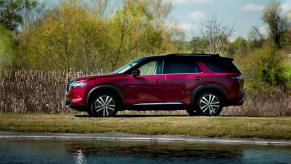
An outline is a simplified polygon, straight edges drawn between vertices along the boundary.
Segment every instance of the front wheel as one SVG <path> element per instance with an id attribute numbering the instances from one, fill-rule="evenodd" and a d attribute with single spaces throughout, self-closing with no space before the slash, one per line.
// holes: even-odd
<path id="1" fill-rule="evenodd" d="M 196 107 L 199 114 L 207 116 L 215 116 L 219 115 L 222 110 L 222 100 L 219 95 L 214 92 L 208 92 L 201 94 L 196 101 Z"/>
<path id="2" fill-rule="evenodd" d="M 114 95 L 110 93 L 104 93 L 102 94 L 97 94 L 93 99 L 91 102 L 91 105 L 89 114 L 95 117 L 98 116 L 106 117 L 115 116 L 117 112 L 118 100 L 115 95 Z"/>

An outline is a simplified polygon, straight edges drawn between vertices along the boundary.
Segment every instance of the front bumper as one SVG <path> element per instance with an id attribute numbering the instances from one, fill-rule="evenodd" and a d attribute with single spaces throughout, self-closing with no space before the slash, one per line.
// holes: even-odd
<path id="1" fill-rule="evenodd" d="M 72 100 L 66 100 L 65 102 L 66 106 L 68 106 L 70 108 L 80 111 L 87 111 L 87 106 L 82 104 L 81 105 L 77 103 Z"/>

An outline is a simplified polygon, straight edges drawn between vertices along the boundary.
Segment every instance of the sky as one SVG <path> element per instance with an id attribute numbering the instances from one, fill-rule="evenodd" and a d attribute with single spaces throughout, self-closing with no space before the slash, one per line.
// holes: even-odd
<path id="1" fill-rule="evenodd" d="M 263 34 L 267 34 L 267 27 L 262 21 L 261 19 L 263 7 L 273 0 L 166 0 L 173 3 L 173 10 L 171 14 L 171 18 L 177 21 L 178 27 L 184 30 L 186 34 L 186 39 L 189 40 L 194 36 L 193 33 L 197 36 L 200 32 L 201 21 L 214 16 L 218 19 L 218 21 L 231 27 L 233 27 L 233 33 L 229 40 L 233 41 L 236 38 L 240 36 L 247 38 L 249 32 L 253 26 L 258 27 Z M 281 0 L 282 5 L 281 7 L 284 12 L 288 11 L 291 7 L 291 0 Z"/>

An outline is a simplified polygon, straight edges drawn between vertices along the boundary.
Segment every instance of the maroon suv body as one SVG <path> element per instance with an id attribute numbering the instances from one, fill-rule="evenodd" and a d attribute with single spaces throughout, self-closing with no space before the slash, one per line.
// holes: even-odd
<path id="1" fill-rule="evenodd" d="M 111 74 L 107 75 L 101 75 L 81 77 L 70 80 L 67 89 L 67 103 L 71 108 L 86 111 L 93 116 L 114 116 L 118 110 L 144 110 L 167 109 L 171 110 L 182 109 L 186 109 L 190 115 L 202 114 L 203 115 L 218 115 L 221 111 L 223 107 L 233 105 L 242 105 L 244 96 L 243 84 L 244 80 L 242 75 L 232 62 L 232 58 L 227 58 L 216 55 L 187 55 L 169 55 L 145 57 L 134 61 L 118 69 Z"/>

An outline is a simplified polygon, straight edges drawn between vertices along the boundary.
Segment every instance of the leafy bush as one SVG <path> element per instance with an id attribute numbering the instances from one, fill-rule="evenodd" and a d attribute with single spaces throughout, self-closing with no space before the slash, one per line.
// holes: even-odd
<path id="1" fill-rule="evenodd" d="M 286 70 L 283 64 L 284 60 L 284 55 L 282 54 L 275 48 L 272 45 L 266 44 L 261 48 L 256 49 L 241 59 L 236 59 L 240 67 L 246 78 L 246 87 L 248 91 L 265 92 L 270 92 L 274 91 L 279 88 L 283 88 L 287 86 Z"/>
<path id="2" fill-rule="evenodd" d="M 0 72 L 2 72 L 4 68 L 5 69 L 9 68 L 9 67 L 13 66 L 16 59 L 17 53 L 17 45 L 13 38 L 13 35 L 11 31 L 10 31 L 0 24 Z"/>

